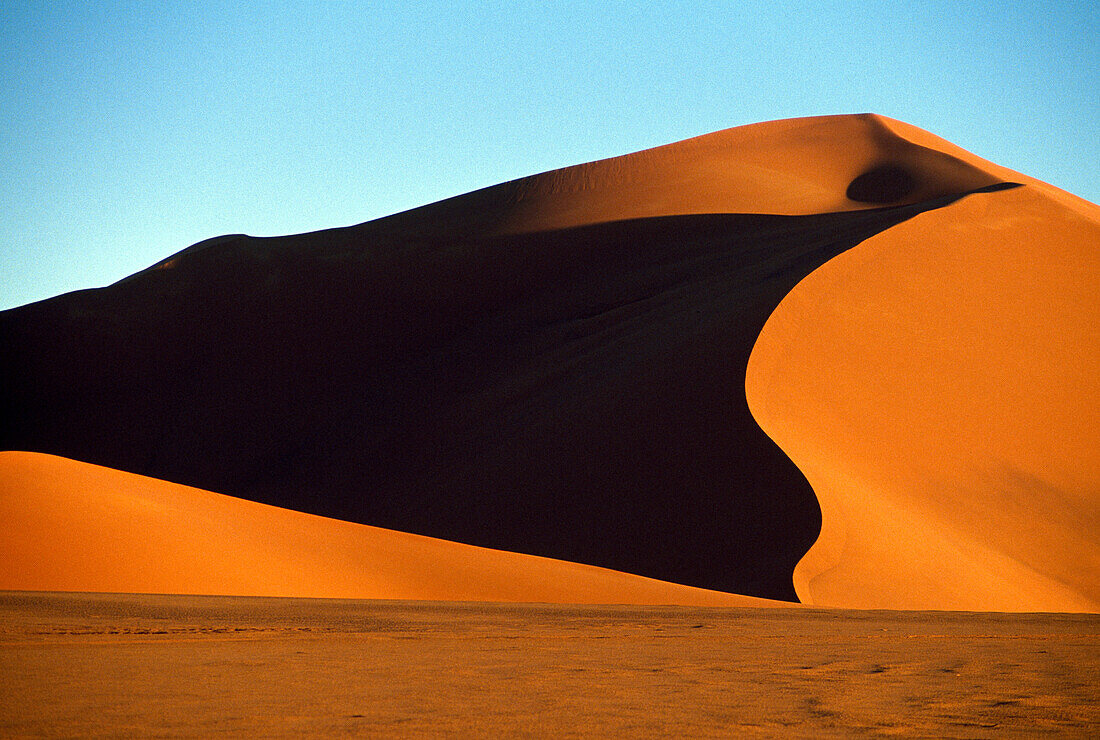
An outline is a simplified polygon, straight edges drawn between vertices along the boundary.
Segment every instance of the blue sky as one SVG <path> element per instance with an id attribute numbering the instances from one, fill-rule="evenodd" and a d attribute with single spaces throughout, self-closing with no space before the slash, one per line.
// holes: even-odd
<path id="1" fill-rule="evenodd" d="M 870 111 L 909 121 L 987 158 L 1099 201 L 1100 13 L 1091 2 L 662 2 L 640 7 L 638 2 L 179 2 L 0 2 L 0 309 L 113 282 L 199 240 L 224 233 L 284 234 L 352 224 L 527 174 L 633 151 L 736 125 L 796 116 Z"/>

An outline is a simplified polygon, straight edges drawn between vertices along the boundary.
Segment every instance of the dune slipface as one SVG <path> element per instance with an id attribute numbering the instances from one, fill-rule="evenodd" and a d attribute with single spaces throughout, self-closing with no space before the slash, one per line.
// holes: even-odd
<path id="1" fill-rule="evenodd" d="M 1041 586 L 1020 586 L 1036 598 L 1021 602 L 1009 588 L 984 601 L 975 576 L 910 590 L 883 587 L 893 573 L 928 572 L 929 555 L 911 544 L 929 517 L 892 517 L 894 498 L 869 496 L 859 475 L 827 479 L 820 470 L 845 470 L 824 421 L 879 404 L 890 415 L 898 397 L 821 401 L 821 390 L 866 382 L 872 366 L 837 369 L 807 336 L 838 338 L 825 309 L 795 296 L 862 305 L 862 294 L 807 287 L 842 258 L 866 248 L 923 239 L 921 228 L 959 215 L 958 230 L 1012 228 L 1003 213 L 987 223 L 981 204 L 1042 198 L 1052 219 L 1070 210 L 1085 226 L 1064 233 L 1089 241 L 1089 207 L 1068 194 L 985 162 L 922 131 L 876 116 L 843 116 L 772 122 L 734 129 L 647 151 L 525 178 L 354 227 L 279 238 L 224 237 L 202 242 L 110 287 L 67 295 L 0 314 L 0 338 L 12 350 L 2 361 L 0 447 L 57 455 L 281 507 L 476 546 L 572 561 L 698 587 L 793 600 L 792 573 L 823 527 L 813 481 L 826 516 L 824 534 L 799 568 L 795 584 L 804 600 L 854 605 L 865 589 L 878 589 L 875 605 L 908 604 L 912 592 L 943 601 L 965 590 L 970 608 L 1080 607 L 1096 573 L 1055 567 L 1064 550 L 1046 550 L 1047 539 L 1021 540 L 1010 558 L 1066 585 L 1068 596 Z M 881 576 L 821 578 L 840 521 L 859 527 L 897 521 L 893 550 L 875 538 L 841 560 Z M 1078 319 L 1053 320 L 1087 355 L 1062 396 L 1034 396 L 1031 412 L 1078 395 L 1084 414 L 1095 413 L 1095 398 L 1079 383 L 1096 353 L 1095 337 Z M 1095 520 L 1066 520 L 1076 503 L 1095 507 L 1083 479 L 1056 493 L 1057 532 L 1070 531 L 1087 553 L 1095 553 Z M 858 433 L 852 465 L 891 471 L 893 438 Z M 892 340 L 900 394 L 924 362 L 904 338 Z M 959 541 L 1000 553 L 973 516 L 949 529 Z M 922 450 L 910 439 L 910 460 L 973 469 L 936 453 L 944 438 Z M 876 267 L 851 279 L 872 294 L 882 268 Z M 936 267 L 925 266 L 913 289 L 941 281 Z M 1096 465 L 1079 443 L 1078 466 Z M 789 322 L 787 305 L 810 309 Z M 898 476 L 928 475 L 920 465 Z M 813 386 L 797 372 L 818 372 Z M 935 392 L 921 406 L 937 408 Z"/>

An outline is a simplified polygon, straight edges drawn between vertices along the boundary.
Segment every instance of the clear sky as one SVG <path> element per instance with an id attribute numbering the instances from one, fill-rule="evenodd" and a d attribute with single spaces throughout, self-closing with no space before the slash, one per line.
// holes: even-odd
<path id="1" fill-rule="evenodd" d="M 796 116 L 871 111 L 911 122 L 991 160 L 1100 202 L 1100 13 L 1095 2 L 932 1 L 890 2 L 572 2 L 407 2 L 42 2 L 0 2 L 0 309 L 113 282 L 201 239 L 225 233 L 276 235 L 353 224 L 531 173 L 642 149 L 737 125 Z"/>

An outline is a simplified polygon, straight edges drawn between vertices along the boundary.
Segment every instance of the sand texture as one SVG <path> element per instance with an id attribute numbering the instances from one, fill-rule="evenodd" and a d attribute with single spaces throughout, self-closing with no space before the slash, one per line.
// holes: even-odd
<path id="1" fill-rule="evenodd" d="M 811 737 L 1090 737 L 1100 722 L 1100 624 L 1096 616 L 1072 615 L 666 607 L 590 607 L 8 593 L 0 595 L 0 733 L 6 737 L 155 735 L 205 737 L 216 735 L 282 736 Z"/>
<path id="2" fill-rule="evenodd" d="M 201 242 L 105 289 L 81 291 L 0 313 L 0 449 L 39 454 L 3 457 L 4 540 L 21 565 L 6 567 L 9 588 L 476 599 L 714 603 L 732 594 L 843 607 L 1045 611 L 1100 610 L 1100 282 L 1100 208 L 898 121 L 860 114 L 769 122 L 516 180 L 357 226 L 278 238 L 231 235 Z"/>

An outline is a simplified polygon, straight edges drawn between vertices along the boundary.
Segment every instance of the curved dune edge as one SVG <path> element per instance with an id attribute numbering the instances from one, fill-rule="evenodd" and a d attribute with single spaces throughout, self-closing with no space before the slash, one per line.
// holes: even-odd
<path id="1" fill-rule="evenodd" d="M 476 547 L 300 513 L 50 455 L 5 451 L 0 454 L 0 590 L 69 591 L 424 600 L 726 606 L 795 606 L 787 603 L 693 588 L 580 564 Z"/>
<path id="2" fill-rule="evenodd" d="M 795 588 L 803 603 L 838 607 L 1020 611 L 1100 611 L 1100 349 L 1100 221 L 1089 217 L 1096 207 L 1048 197 L 1046 185 L 970 196 L 942 209 L 928 211 L 870 239 L 819 267 L 786 296 L 764 326 L 749 361 L 745 390 L 755 418 L 807 476 L 820 501 L 824 520 L 820 537 L 795 570 Z"/>

